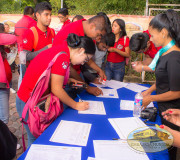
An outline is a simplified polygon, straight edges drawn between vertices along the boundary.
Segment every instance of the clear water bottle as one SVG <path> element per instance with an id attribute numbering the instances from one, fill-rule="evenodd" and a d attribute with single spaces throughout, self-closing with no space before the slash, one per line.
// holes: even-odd
<path id="1" fill-rule="evenodd" d="M 142 92 L 140 92 L 136 94 L 135 97 L 134 105 L 133 116 L 136 117 L 140 117 L 141 113 L 141 110 L 143 97 L 141 93 Z"/>

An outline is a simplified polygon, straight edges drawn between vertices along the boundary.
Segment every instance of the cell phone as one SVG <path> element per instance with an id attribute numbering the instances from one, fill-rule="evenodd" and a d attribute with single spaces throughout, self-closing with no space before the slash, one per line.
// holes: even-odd
<path id="1" fill-rule="evenodd" d="M 72 82 L 68 85 L 72 88 L 87 88 L 87 84 L 83 83 L 78 83 L 76 84 Z"/>

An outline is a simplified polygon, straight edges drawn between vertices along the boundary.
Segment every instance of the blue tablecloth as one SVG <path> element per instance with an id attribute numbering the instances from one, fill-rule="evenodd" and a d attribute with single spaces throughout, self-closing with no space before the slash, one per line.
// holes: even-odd
<path id="1" fill-rule="evenodd" d="M 44 132 L 34 143 L 35 144 L 53 145 L 66 146 L 71 146 L 73 145 L 69 145 L 60 143 L 50 142 L 49 140 L 61 120 L 76 121 L 78 122 L 91 123 L 92 125 L 90 132 L 88 141 L 87 146 L 83 147 L 82 148 L 82 160 L 87 160 L 88 157 L 95 157 L 94 153 L 93 140 L 112 140 L 112 138 L 119 138 L 119 137 L 114 129 L 111 125 L 108 120 L 108 118 L 115 118 L 132 117 L 133 115 L 132 111 L 120 110 L 120 100 L 134 100 L 135 95 L 136 93 L 132 91 L 125 88 L 120 88 L 122 89 L 118 89 L 118 91 L 119 99 L 111 98 L 112 99 L 106 98 L 98 98 L 92 95 L 90 95 L 86 92 L 81 93 L 80 95 L 82 99 L 86 100 L 90 100 L 103 101 L 104 103 L 105 108 L 106 112 L 106 115 L 96 115 L 82 114 L 78 114 L 78 111 L 68 108 L 62 113 L 62 115 L 57 118 Z M 167 150 L 156 153 L 149 153 L 147 154 L 150 160 L 158 160 L 160 159 L 167 160 L 169 159 L 169 155 Z M 24 159 L 28 151 L 27 149 L 26 153 L 25 151 L 18 160 L 20 160 Z M 159 115 L 158 115 L 155 123 L 160 125 L 161 121 Z M 157 106 L 156 102 L 154 105 Z M 149 87 L 149 85 L 144 85 Z"/>

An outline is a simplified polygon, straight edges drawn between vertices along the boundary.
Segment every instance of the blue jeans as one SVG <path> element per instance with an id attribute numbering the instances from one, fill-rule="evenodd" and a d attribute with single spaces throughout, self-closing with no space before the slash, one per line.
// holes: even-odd
<path id="1" fill-rule="evenodd" d="M 20 86 L 23 78 L 25 74 L 26 70 L 26 64 L 20 64 L 20 73 L 18 81 L 18 90 Z"/>
<path id="2" fill-rule="evenodd" d="M 0 88 L 0 118 L 3 122 L 7 124 L 9 120 L 9 97 L 10 89 L 8 88 Z"/>
<path id="3" fill-rule="evenodd" d="M 23 109 L 25 105 L 25 101 L 24 103 L 21 99 L 20 100 L 18 96 L 16 96 L 16 105 L 17 111 L 19 115 L 19 117 L 23 117 L 22 116 Z M 26 147 L 29 147 L 36 139 L 32 134 L 29 129 L 28 125 L 23 124 L 25 129 L 26 129 L 27 134 L 28 138 L 28 146 Z M 28 117 L 28 111 L 25 118 L 25 121 L 27 121 Z"/>
<path id="4" fill-rule="evenodd" d="M 113 79 L 119 81 L 123 81 L 124 76 L 125 72 L 125 61 L 118 63 L 106 62 L 105 73 L 107 77 L 107 80 L 109 80 Z"/>

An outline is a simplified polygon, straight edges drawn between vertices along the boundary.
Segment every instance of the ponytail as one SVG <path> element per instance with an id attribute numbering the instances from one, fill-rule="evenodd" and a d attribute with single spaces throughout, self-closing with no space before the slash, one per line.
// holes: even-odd
<path id="1" fill-rule="evenodd" d="M 68 35 L 67 42 L 68 46 L 74 49 L 77 48 L 83 48 L 85 49 L 85 53 L 87 53 L 93 55 L 95 54 L 95 49 L 96 51 L 95 45 L 92 39 L 88 37 L 79 36 L 73 33 L 72 33 Z"/>
<path id="2" fill-rule="evenodd" d="M 146 33 L 135 33 L 137 34 L 133 34 L 130 40 L 130 42 L 129 46 L 132 51 L 137 52 L 143 49 L 147 48 L 147 43 L 149 40 L 149 35 Z"/>
<path id="3" fill-rule="evenodd" d="M 176 41 L 176 44 L 179 48 L 180 46 L 180 17 L 178 13 L 173 10 L 168 10 L 164 13 L 159 14 L 152 19 L 149 25 L 150 26 L 160 31 L 164 28 L 166 28 L 168 32 L 168 36 L 169 36 Z"/>

